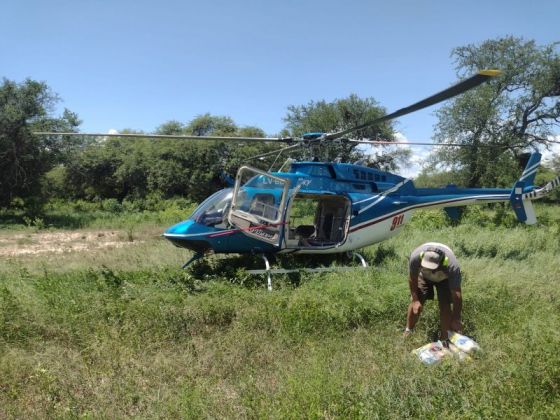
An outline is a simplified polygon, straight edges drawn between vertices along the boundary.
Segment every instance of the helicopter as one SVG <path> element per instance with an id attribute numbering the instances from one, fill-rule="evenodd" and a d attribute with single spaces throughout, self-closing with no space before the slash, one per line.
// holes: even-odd
<path id="1" fill-rule="evenodd" d="M 560 184 L 560 175 L 541 188 L 533 185 L 541 157 L 540 153 L 532 152 L 523 172 L 512 188 L 460 188 L 454 185 L 438 188 L 417 188 L 412 180 L 392 173 L 358 164 L 318 161 L 288 161 L 289 167 L 284 171 L 264 171 L 247 165 L 239 168 L 232 186 L 218 191 L 202 202 L 188 218 L 166 229 L 162 236 L 176 246 L 193 251 L 193 256 L 181 267 L 186 268 L 193 262 L 209 254 L 247 254 L 260 255 L 265 264 L 266 269 L 248 271 L 254 274 L 268 274 L 268 290 L 272 289 L 271 274 L 295 271 L 270 268 L 269 257 L 276 254 L 329 254 L 354 253 L 363 267 L 368 267 L 365 260 L 356 250 L 386 240 L 399 233 L 417 209 L 443 208 L 449 217 L 456 220 L 460 215 L 460 207 L 475 204 L 510 202 L 518 220 L 527 224 L 537 223 L 532 201 L 543 197 Z M 375 145 L 393 144 L 460 146 L 452 143 L 418 143 L 355 139 L 347 138 L 351 133 L 422 109 L 459 95 L 499 75 L 500 70 L 482 70 L 476 74 L 440 92 L 414 104 L 360 125 L 332 133 L 306 133 L 300 138 L 274 138 L 165 135 L 142 135 L 142 137 L 280 143 L 286 145 L 279 152 L 337 141 Z M 82 135 L 112 137 L 139 137 L 138 134 L 77 134 Z M 38 132 L 39 135 L 56 134 L 73 136 L 77 133 L 52 133 Z"/>

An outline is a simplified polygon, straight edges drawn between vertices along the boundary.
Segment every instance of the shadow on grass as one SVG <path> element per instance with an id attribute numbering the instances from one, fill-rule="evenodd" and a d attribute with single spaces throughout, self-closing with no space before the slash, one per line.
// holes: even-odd
<path id="1" fill-rule="evenodd" d="M 15 225 L 25 225 L 24 221 L 23 216 L 10 214 L 0 214 L 0 228 L 4 228 L 5 229 L 13 227 Z"/>
<path id="2" fill-rule="evenodd" d="M 248 270 L 265 270 L 265 263 L 260 255 L 236 255 L 224 257 L 210 257 L 202 259 L 194 263 L 187 270 L 196 278 L 208 281 L 222 281 L 248 288 L 261 288 L 266 285 L 266 274 L 250 274 Z M 359 262 L 354 258 L 344 254 L 318 255 L 271 255 L 267 256 L 272 270 L 277 268 L 302 270 L 290 273 L 273 274 L 274 288 L 291 287 L 299 287 L 305 280 L 308 274 L 304 269 L 309 268 L 319 268 L 335 266 L 359 266 Z"/>

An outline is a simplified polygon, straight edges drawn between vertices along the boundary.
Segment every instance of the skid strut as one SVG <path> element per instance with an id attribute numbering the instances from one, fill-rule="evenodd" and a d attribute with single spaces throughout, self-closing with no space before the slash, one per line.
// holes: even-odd
<path id="1" fill-rule="evenodd" d="M 184 269 L 186 269 L 189 265 L 198 260 L 204 257 L 204 254 L 200 253 L 195 253 L 190 259 L 183 264 L 181 268 Z"/>
<path id="2" fill-rule="evenodd" d="M 267 278 L 267 287 L 269 291 L 272 291 L 272 274 L 284 274 L 298 272 L 323 272 L 338 271 L 342 272 L 355 270 L 358 269 L 364 269 L 368 267 L 368 265 L 362 255 L 356 252 L 349 253 L 354 257 L 359 260 L 361 266 L 357 267 L 352 267 L 348 266 L 344 267 L 328 267 L 308 268 L 286 269 L 281 268 L 277 269 L 271 269 L 268 258 L 264 255 L 260 255 L 265 264 L 265 269 L 247 270 L 247 273 L 259 275 L 260 274 L 266 274 Z"/>

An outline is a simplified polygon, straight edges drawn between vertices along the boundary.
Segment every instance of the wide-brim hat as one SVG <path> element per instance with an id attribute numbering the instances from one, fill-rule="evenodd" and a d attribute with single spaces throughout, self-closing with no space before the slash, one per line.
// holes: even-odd
<path id="1" fill-rule="evenodd" d="M 437 269 L 440 265 L 442 259 L 442 255 L 434 251 L 426 251 L 423 255 L 421 262 L 421 266 L 427 269 L 433 270 Z"/>

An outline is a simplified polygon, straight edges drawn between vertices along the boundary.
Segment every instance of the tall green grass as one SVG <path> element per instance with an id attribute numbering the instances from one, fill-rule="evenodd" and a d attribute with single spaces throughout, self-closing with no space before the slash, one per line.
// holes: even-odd
<path id="1" fill-rule="evenodd" d="M 181 198 L 163 200 L 156 196 L 141 200 L 120 202 L 115 199 L 108 199 L 96 201 L 74 200 L 76 201 L 52 200 L 46 204 L 40 213 L 31 215 L 22 209 L 0 209 L 0 229 L 19 230 L 29 228 L 37 230 L 48 229 L 107 229 L 128 228 L 147 224 L 160 226 L 160 227 L 173 224 L 185 219 L 194 211 L 196 204 Z"/>
<path id="2" fill-rule="evenodd" d="M 257 418 L 556 418 L 560 416 L 560 292 L 556 285 L 560 277 L 559 208 L 542 206 L 538 210 L 547 224 L 535 227 L 516 226 L 509 228 L 493 222 L 493 211 L 470 216 L 460 226 L 450 226 L 440 213 L 419 213 L 399 236 L 363 251 L 375 266 L 368 270 L 348 273 L 303 274 L 297 279 L 275 276 L 275 291 L 267 292 L 262 278 L 245 279 L 232 263 L 214 262 L 204 266 L 205 274 L 177 269 L 185 253 L 148 235 L 142 244 L 115 251 L 99 251 L 96 256 L 65 256 L 65 263 L 12 258 L 0 271 L 0 418 L 44 417 Z M 406 257 L 415 246 L 428 240 L 447 242 L 457 252 L 464 274 L 464 331 L 478 340 L 484 352 L 472 363 L 450 360 L 434 367 L 425 367 L 409 352 L 438 336 L 437 303 L 429 302 L 414 335 L 405 341 L 401 335 L 408 299 Z M 480 228 L 481 216 L 491 221 Z"/>

